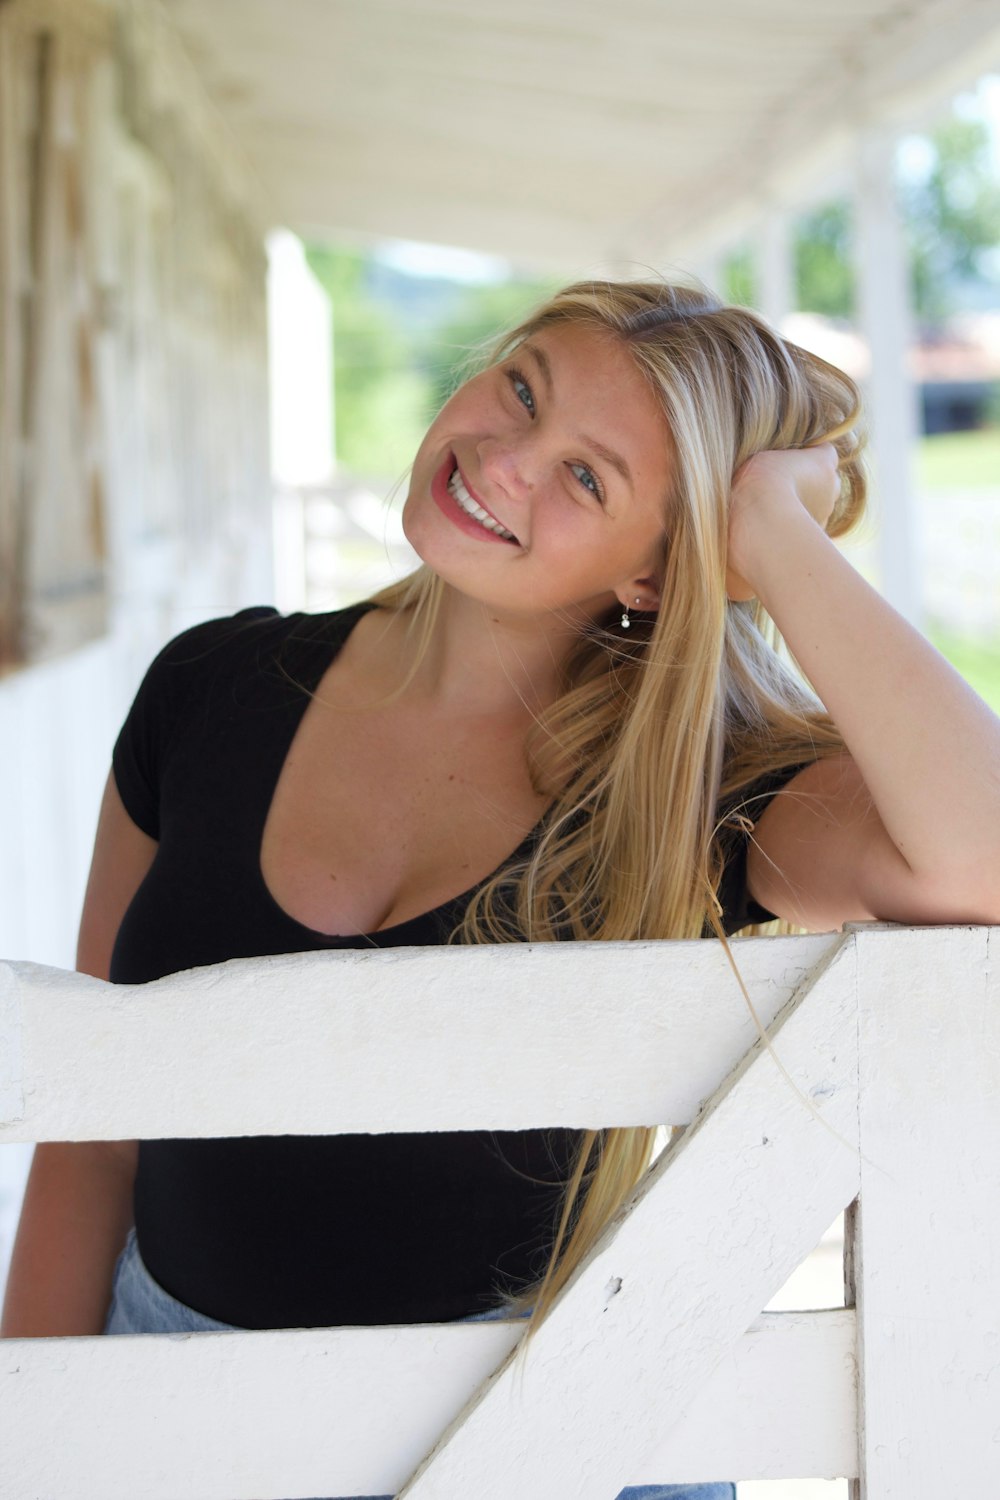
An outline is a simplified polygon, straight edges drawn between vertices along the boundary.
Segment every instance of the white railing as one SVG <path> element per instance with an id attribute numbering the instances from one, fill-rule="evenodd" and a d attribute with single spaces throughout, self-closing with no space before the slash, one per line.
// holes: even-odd
<path id="1" fill-rule="evenodd" d="M 948 1500 L 1000 1493 L 1000 992 L 986 928 L 894 928 L 871 924 L 839 934 L 737 941 L 738 966 L 788 1079 L 760 1043 L 720 944 L 709 942 L 370 951 L 240 960 L 131 988 L 25 964 L 0 964 L 0 1141 L 687 1123 L 542 1325 L 523 1362 L 511 1360 L 521 1323 L 7 1341 L 0 1348 L 3 1496 L 113 1500 L 398 1494 L 413 1500 L 609 1499 L 627 1484 L 847 1476 L 860 1500 Z M 846 1230 L 848 1307 L 816 1312 L 760 1313 L 841 1210 L 857 1201 Z"/>

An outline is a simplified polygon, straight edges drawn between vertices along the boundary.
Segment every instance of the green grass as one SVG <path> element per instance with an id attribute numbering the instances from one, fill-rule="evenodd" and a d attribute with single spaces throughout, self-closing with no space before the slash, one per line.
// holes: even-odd
<path id="1" fill-rule="evenodd" d="M 937 648 L 994 711 L 1000 715 L 1000 640 L 991 642 L 977 641 L 957 637 L 941 630 L 931 629 L 927 634 Z"/>
<path id="2" fill-rule="evenodd" d="M 926 494 L 951 490 L 977 490 L 1000 497 L 1000 426 L 976 431 L 945 434 L 922 438 L 918 444 L 917 477 L 919 490 Z M 933 643 L 996 713 L 1000 714 L 1000 641 L 963 638 L 942 628 L 932 626 L 926 631 Z"/>
<path id="3" fill-rule="evenodd" d="M 918 444 L 917 479 L 919 489 L 925 492 L 954 489 L 981 489 L 1000 494 L 1000 428 L 988 428 L 971 432 L 951 433 L 922 438 Z"/>

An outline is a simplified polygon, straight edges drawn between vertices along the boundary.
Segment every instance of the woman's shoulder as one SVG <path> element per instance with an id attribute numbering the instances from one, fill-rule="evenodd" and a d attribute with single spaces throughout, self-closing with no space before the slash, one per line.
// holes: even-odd
<path id="1" fill-rule="evenodd" d="M 112 761 L 119 792 L 134 823 L 154 837 L 158 837 L 158 788 L 167 767 L 186 745 L 214 744 L 224 730 L 257 734 L 273 713 L 311 693 L 323 670 L 367 605 L 315 615 L 298 612 L 283 614 L 271 605 L 256 605 L 196 623 L 171 637 L 147 666 L 114 745 Z"/>
<path id="2" fill-rule="evenodd" d="M 185 677 L 196 676 L 200 667 L 212 675 L 227 664 L 234 664 L 244 658 L 263 660 L 264 653 L 289 646 L 336 647 L 348 634 L 360 616 L 372 607 L 366 601 L 348 607 L 321 613 L 298 611 L 283 613 L 271 605 L 256 605 L 242 608 L 230 614 L 211 618 L 187 627 L 169 639 L 152 660 L 148 672 L 162 671 L 163 676 L 175 675 L 175 669 L 185 669 Z"/>
<path id="3" fill-rule="evenodd" d="M 786 763 L 747 773 L 726 785 L 720 795 L 717 806 L 719 830 L 724 842 L 728 838 L 745 836 L 756 823 L 772 799 L 797 775 L 819 757 L 815 756 L 806 759 L 799 753 Z"/>

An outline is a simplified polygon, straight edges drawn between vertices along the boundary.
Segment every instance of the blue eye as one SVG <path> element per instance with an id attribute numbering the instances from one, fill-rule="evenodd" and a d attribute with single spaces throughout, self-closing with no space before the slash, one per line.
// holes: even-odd
<path id="1" fill-rule="evenodd" d="M 603 493 L 599 482 L 593 471 L 583 464 L 575 463 L 570 465 L 571 470 L 585 488 L 599 500 L 603 501 Z"/>
<path id="2" fill-rule="evenodd" d="M 531 387 L 525 379 L 521 371 L 515 368 L 511 368 L 506 373 L 518 399 L 531 416 L 535 414 L 535 403 Z"/>

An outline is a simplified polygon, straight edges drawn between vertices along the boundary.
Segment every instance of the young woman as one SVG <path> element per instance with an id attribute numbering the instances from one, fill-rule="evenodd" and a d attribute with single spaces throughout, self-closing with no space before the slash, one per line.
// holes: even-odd
<path id="1" fill-rule="evenodd" d="M 459 389 L 432 424 L 415 460 L 403 521 L 424 568 L 374 599 L 335 614 L 282 616 L 264 607 L 198 626 L 175 639 L 151 665 L 114 751 L 81 927 L 79 968 L 124 983 L 256 953 L 474 941 L 719 937 L 774 917 L 819 931 L 865 917 L 905 922 L 1000 922 L 1000 723 L 932 648 L 859 578 L 834 545 L 863 509 L 855 387 L 841 373 L 782 339 L 756 316 L 684 287 L 596 282 L 568 287 L 502 342 L 488 366 Z M 650 1132 L 614 1129 L 597 1136 L 566 1131 L 41 1145 L 36 1152 L 11 1272 L 5 1332 L 26 1335 L 439 1321 L 546 1307 L 650 1159 Z M 769 616 L 815 689 L 815 697 L 785 668 L 767 638 Z M 641 1491 L 696 1500 L 733 1494 L 723 1483 Z"/>

